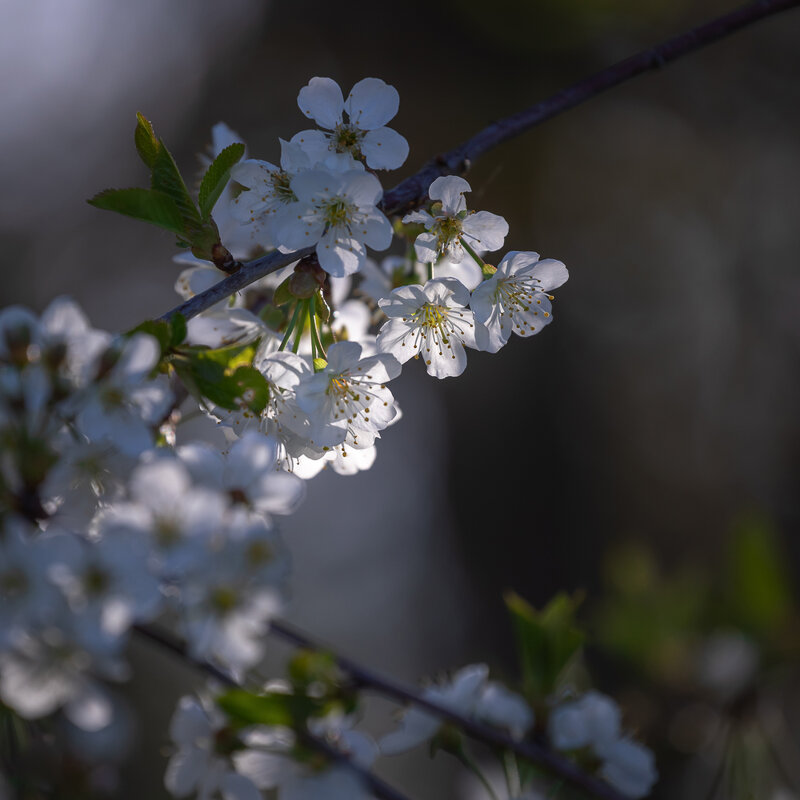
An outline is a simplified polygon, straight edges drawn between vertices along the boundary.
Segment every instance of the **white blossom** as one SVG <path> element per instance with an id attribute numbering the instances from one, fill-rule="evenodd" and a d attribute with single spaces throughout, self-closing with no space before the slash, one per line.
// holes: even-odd
<path id="1" fill-rule="evenodd" d="M 403 218 L 403 223 L 421 223 L 427 231 L 417 236 L 414 245 L 418 260 L 424 263 L 432 263 L 444 255 L 461 262 L 467 255 L 462 245 L 462 238 L 474 251 L 493 251 L 501 248 L 508 232 L 508 223 L 501 217 L 486 211 L 468 212 L 464 193 L 472 190 L 466 179 L 455 176 L 444 176 L 436 179 L 430 184 L 429 197 L 434 201 L 438 201 L 433 214 L 426 211 L 413 211 Z"/>
<path id="2" fill-rule="evenodd" d="M 473 712 L 486 682 L 489 670 L 485 664 L 466 666 L 454 674 L 451 680 L 425 689 L 422 694 L 423 698 L 431 701 L 449 710 L 469 717 Z M 399 728 L 383 737 L 379 744 L 382 753 L 386 755 L 394 755 L 413 748 L 432 738 L 444 723 L 440 718 L 413 705 L 402 716 Z"/>
<path id="3" fill-rule="evenodd" d="M 385 126 L 397 113 L 399 106 L 399 96 L 395 88 L 376 78 L 365 78 L 354 85 L 346 101 L 338 84 L 330 78 L 314 77 L 298 94 L 298 105 L 305 116 L 312 119 L 322 128 L 330 132 L 303 131 L 301 135 L 309 142 L 323 142 L 331 151 L 350 154 L 357 159 L 364 158 L 371 169 L 396 169 L 405 162 L 409 150 L 407 141 L 400 134 Z M 349 121 L 343 122 L 343 113 L 347 113 Z"/>
<path id="4" fill-rule="evenodd" d="M 192 443 L 178 448 L 178 456 L 187 467 L 194 480 L 200 484 L 226 492 L 233 502 L 243 504 L 262 514 L 290 514 L 296 510 L 305 496 L 305 485 L 302 480 L 278 468 L 279 444 L 276 438 L 265 436 L 256 431 L 249 431 L 233 444 L 226 457 L 211 446 L 200 443 Z"/>
<path id="5" fill-rule="evenodd" d="M 618 739 L 599 748 L 598 753 L 604 760 L 599 774 L 625 796 L 636 800 L 648 796 L 658 777 L 654 757 L 651 751 L 642 745 L 626 737 Z"/>
<path id="6" fill-rule="evenodd" d="M 160 348 L 155 338 L 145 334 L 137 334 L 124 341 L 118 353 L 112 351 L 101 357 L 100 362 L 107 357 L 117 360 L 91 387 L 87 397 L 80 405 L 76 418 L 76 426 L 93 442 L 109 442 L 126 454 L 137 455 L 153 445 L 152 430 L 169 408 L 172 397 L 164 376 L 152 380 L 148 377 L 160 358 Z"/>
<path id="7" fill-rule="evenodd" d="M 393 235 L 391 223 L 376 206 L 382 195 L 382 186 L 372 174 L 357 170 L 335 173 L 322 169 L 313 169 L 298 173 L 290 183 L 298 201 L 277 217 L 275 234 L 278 243 L 292 251 L 316 245 L 316 254 L 323 269 L 334 277 L 341 277 L 358 271 L 366 258 L 365 245 L 377 250 L 383 250 L 389 247 Z"/>
<path id="8" fill-rule="evenodd" d="M 362 359 L 362 346 L 354 342 L 338 342 L 329 347 L 326 367 L 317 373 L 304 376 L 297 387 L 297 403 L 307 415 L 310 423 L 309 438 L 314 445 L 326 449 L 345 443 L 356 448 L 372 447 L 380 431 L 395 421 L 398 411 L 393 397 L 386 384 L 400 374 L 400 365 L 392 355 L 382 353 Z"/>
<path id="9" fill-rule="evenodd" d="M 178 748 L 169 761 L 165 776 L 165 786 L 174 797 L 185 798 L 195 794 L 202 800 L 220 796 L 225 800 L 261 800 L 261 796 L 253 782 L 235 771 L 228 757 L 216 751 L 217 736 L 225 724 L 225 717 L 210 703 L 204 704 L 191 696 L 183 696 L 180 701 L 170 723 L 170 736 Z"/>
<path id="10" fill-rule="evenodd" d="M 404 286 L 394 290 L 390 296 L 380 301 L 379 305 L 389 319 L 381 328 L 376 343 L 379 351 L 391 353 L 401 364 L 412 358 L 423 358 L 428 373 L 439 378 L 458 376 L 465 370 L 467 361 L 464 346 L 476 348 L 473 312 L 468 307 L 469 291 L 454 278 L 432 279 L 422 287 L 415 285 Z"/>
<path id="11" fill-rule="evenodd" d="M 504 256 L 493 275 L 473 291 L 470 303 L 477 324 L 476 339 L 480 349 L 496 353 L 509 339 L 512 332 L 524 338 L 536 334 L 552 321 L 551 296 L 548 292 L 562 285 L 568 278 L 568 271 L 562 262 L 551 259 L 539 260 L 538 253 L 514 251 Z"/>

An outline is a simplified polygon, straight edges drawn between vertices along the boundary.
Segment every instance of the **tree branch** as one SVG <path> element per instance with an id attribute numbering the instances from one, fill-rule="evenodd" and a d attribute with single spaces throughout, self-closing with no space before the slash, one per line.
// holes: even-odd
<path id="1" fill-rule="evenodd" d="M 395 215 L 417 208 L 425 202 L 430 183 L 439 176 L 466 172 L 478 157 L 502 143 L 569 109 L 586 101 L 610 88 L 651 69 L 657 69 L 691 52 L 716 41 L 764 18 L 799 5 L 800 0 L 758 0 L 643 51 L 589 77 L 524 110 L 491 124 L 462 144 L 429 162 L 420 170 L 385 194 L 381 206 L 387 215 Z M 189 319 L 257 280 L 313 252 L 313 247 L 289 254 L 275 251 L 244 264 L 237 272 L 164 314 L 160 319 L 167 320 L 177 312 Z"/>
<path id="2" fill-rule="evenodd" d="M 411 704 L 453 724 L 473 738 L 486 744 L 513 752 L 518 756 L 542 767 L 574 787 L 602 800 L 627 800 L 609 784 L 585 773 L 571 761 L 542 744 L 532 740 L 518 741 L 497 729 L 484 725 L 425 698 L 416 691 L 403 686 L 360 665 L 311 639 L 308 635 L 278 620 L 271 620 L 270 632 L 301 648 L 327 653 L 344 672 L 348 674 L 357 686 L 370 689 L 398 701 Z"/>
<path id="3" fill-rule="evenodd" d="M 687 54 L 727 36 L 766 17 L 800 5 L 800 0 L 757 0 L 709 22 L 666 40 L 656 46 L 640 52 L 589 77 L 524 110 L 493 123 L 456 148 L 430 161 L 417 173 L 404 181 L 385 195 L 382 207 L 387 214 L 397 214 L 411 210 L 425 201 L 430 183 L 439 176 L 465 172 L 478 157 L 502 143 L 525 132 L 547 120 L 649 70 L 659 69 Z"/>
<path id="4" fill-rule="evenodd" d="M 350 770 L 358 775 L 373 795 L 380 800 L 408 800 L 408 798 L 368 770 L 358 764 L 324 740 L 307 731 L 294 731 L 302 741 L 324 755 L 331 761 Z M 227 686 L 241 688 L 239 683 L 228 674 L 209 662 L 194 658 L 189 654 L 185 645 L 179 638 L 164 629 L 148 624 L 137 624 L 132 627 L 138 634 L 172 653 L 196 668 L 201 670 Z"/>

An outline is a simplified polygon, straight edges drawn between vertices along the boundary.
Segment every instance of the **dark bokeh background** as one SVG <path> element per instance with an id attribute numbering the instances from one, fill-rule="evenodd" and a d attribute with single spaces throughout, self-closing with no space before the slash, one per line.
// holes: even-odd
<path id="1" fill-rule="evenodd" d="M 600 563 L 611 542 L 647 541 L 667 564 L 694 558 L 713 565 L 736 515 L 755 508 L 773 521 L 797 564 L 800 379 L 799 152 L 800 92 L 800 12 L 788 12 L 595 99 L 487 155 L 468 175 L 474 189 L 469 206 L 504 214 L 511 226 L 507 249 L 534 250 L 567 263 L 572 277 L 555 302 L 555 324 L 533 341 L 514 340 L 497 356 L 473 353 L 463 378 L 437 382 L 410 363 L 395 390 L 407 416 L 386 434 L 374 470 L 352 479 L 325 474 L 313 482 L 305 508 L 283 526 L 295 559 L 294 600 L 290 618 L 365 661 L 406 680 L 480 658 L 511 674 L 511 636 L 502 611 L 501 592 L 510 586 L 539 604 L 559 589 L 598 591 Z M 295 103 L 298 89 L 313 75 L 333 76 L 346 91 L 363 76 L 380 76 L 400 90 L 401 108 L 393 126 L 409 139 L 412 152 L 406 167 L 383 181 L 387 187 L 480 128 L 614 61 L 732 7 L 733 3 L 690 0 L 529 0 L 336 4 L 314 0 L 267 4 L 252 0 L 109 3 L 102 0 L 5 0 L 0 45 L 0 67 L 5 109 L 0 129 L 0 251 L 3 261 L 3 300 L 42 308 L 57 294 L 68 293 L 81 303 L 98 326 L 121 329 L 175 305 L 170 237 L 88 207 L 84 200 L 102 188 L 143 182 L 132 144 L 134 112 L 146 113 L 187 171 L 220 118 L 240 132 L 253 156 L 277 161 L 277 140 L 307 126 Z M 165 723 L 187 675 L 141 647 L 133 653 L 141 673 L 130 692 L 142 718 L 134 769 L 129 769 L 120 796 L 159 795 Z M 447 770 L 423 761 L 390 763 L 384 773 L 422 799 L 458 796 Z"/>

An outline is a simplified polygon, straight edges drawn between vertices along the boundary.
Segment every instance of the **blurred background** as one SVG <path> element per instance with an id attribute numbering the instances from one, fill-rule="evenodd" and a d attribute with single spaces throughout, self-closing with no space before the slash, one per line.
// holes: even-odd
<path id="1" fill-rule="evenodd" d="M 729 564 L 751 562 L 737 535 L 769 552 L 757 582 L 783 585 L 779 641 L 792 640 L 793 586 L 800 557 L 800 374 L 797 369 L 800 350 L 800 148 L 800 12 L 787 12 L 597 98 L 494 150 L 470 171 L 470 207 L 504 215 L 511 226 L 506 249 L 534 250 L 567 263 L 571 280 L 556 293 L 554 325 L 531 341 L 515 339 L 496 357 L 473 352 L 460 380 L 435 381 L 410 362 L 394 390 L 406 416 L 384 435 L 374 469 L 352 478 L 326 473 L 312 481 L 305 506 L 282 526 L 294 559 L 292 621 L 376 669 L 408 681 L 473 661 L 488 661 L 499 676 L 515 678 L 513 640 L 501 594 L 511 587 L 539 607 L 559 590 L 585 590 L 584 615 L 597 643 L 588 652 L 603 689 L 618 692 L 641 736 L 660 752 L 660 797 L 713 797 L 716 760 L 707 741 L 675 738 L 673 719 L 695 689 L 675 686 L 687 663 L 664 655 L 735 631 L 761 654 L 759 663 L 789 663 L 793 656 L 762 643 L 758 619 L 750 632 L 725 602 L 738 585 Z M 171 236 L 90 207 L 84 200 L 104 188 L 143 184 L 145 176 L 132 144 L 136 110 L 150 118 L 185 172 L 190 172 L 220 119 L 239 133 L 253 157 L 278 160 L 278 140 L 308 126 L 296 105 L 297 91 L 314 75 L 336 78 L 345 92 L 364 76 L 381 77 L 400 91 L 400 112 L 392 124 L 412 145 L 407 165 L 382 180 L 387 188 L 486 125 L 634 52 L 734 7 L 724 0 L 493 0 L 376 2 L 159 0 L 1 0 L 0 73 L 4 110 L 0 131 L 2 301 L 42 309 L 58 294 L 72 295 L 98 327 L 122 330 L 177 304 Z M 127 690 L 133 752 L 111 792 L 120 797 L 167 797 L 162 785 L 167 724 L 177 696 L 198 681 L 144 644 L 132 650 L 138 677 Z M 421 756 L 380 763 L 383 774 L 419 800 L 474 796 L 446 765 Z M 630 605 L 656 609 L 643 628 L 669 616 L 672 627 L 645 655 L 633 653 L 615 632 L 636 627 L 615 615 L 626 596 Z M 668 614 L 686 594 L 685 574 L 703 585 L 692 619 Z M 790 681 L 779 694 L 791 727 L 796 696 Z M 264 674 L 278 673 L 285 652 L 277 645 Z M 375 707 L 375 725 L 389 727 L 382 708 Z"/>

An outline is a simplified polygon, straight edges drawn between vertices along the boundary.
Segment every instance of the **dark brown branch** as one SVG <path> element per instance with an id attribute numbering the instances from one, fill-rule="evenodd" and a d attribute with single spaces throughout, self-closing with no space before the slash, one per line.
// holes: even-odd
<path id="1" fill-rule="evenodd" d="M 270 632 L 301 648 L 327 653 L 358 687 L 370 689 L 400 702 L 412 704 L 456 726 L 469 736 L 490 746 L 513 752 L 518 756 L 541 767 L 570 785 L 602 800 L 624 800 L 626 799 L 609 784 L 585 773 L 571 761 L 542 744 L 532 740 L 518 741 L 499 730 L 482 724 L 423 697 L 419 692 L 401 685 L 319 644 L 306 634 L 280 621 L 272 620 L 270 627 Z"/>
<path id="2" fill-rule="evenodd" d="M 297 735 L 305 744 L 323 754 L 331 761 L 356 773 L 374 796 L 380 800 L 408 800 L 408 798 L 368 770 L 353 761 L 326 741 L 306 731 L 295 731 Z M 189 654 L 185 645 L 179 638 L 164 629 L 148 624 L 137 624 L 133 628 L 138 634 L 172 653 L 185 662 L 203 671 L 215 679 L 230 687 L 239 687 L 239 683 L 228 674 L 207 661 L 194 658 Z"/>
<path id="3" fill-rule="evenodd" d="M 659 69 L 685 55 L 729 35 L 766 17 L 799 5 L 800 0 L 759 0 L 667 40 L 654 47 L 636 54 L 593 75 L 524 110 L 507 117 L 490 125 L 459 146 L 429 162 L 417 173 L 384 195 L 383 207 L 387 214 L 400 214 L 417 207 L 426 200 L 429 185 L 438 176 L 464 173 L 477 158 L 500 144 L 525 132 L 551 118 L 649 70 Z"/>
<path id="4" fill-rule="evenodd" d="M 651 69 L 657 69 L 691 52 L 716 41 L 764 18 L 799 5 L 800 0 L 759 0 L 667 40 L 601 71 L 526 109 L 490 125 L 461 145 L 429 162 L 419 171 L 385 194 L 381 206 L 388 215 L 406 212 L 423 204 L 426 200 L 430 183 L 439 176 L 465 172 L 478 157 L 502 143 L 569 109 L 586 101 L 610 88 Z M 163 315 L 164 320 L 179 312 L 188 319 L 195 316 L 236 291 L 312 252 L 312 247 L 288 255 L 276 251 L 245 264 L 235 273 Z"/>

